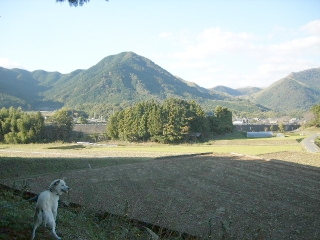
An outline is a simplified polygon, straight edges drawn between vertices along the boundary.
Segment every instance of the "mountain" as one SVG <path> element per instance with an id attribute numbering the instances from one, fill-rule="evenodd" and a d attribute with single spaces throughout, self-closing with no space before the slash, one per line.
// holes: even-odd
<path id="1" fill-rule="evenodd" d="M 87 69 L 79 69 L 67 74 L 56 72 L 47 72 L 43 70 L 38 70 L 31 72 L 20 69 L 10 69 L 0 68 L 0 107 L 21 107 L 25 110 L 52 110 L 66 106 L 89 112 L 103 112 L 104 116 L 110 115 L 115 109 L 128 106 L 136 102 L 153 99 L 161 101 L 167 98 L 174 97 L 197 101 L 208 112 L 212 112 L 217 105 L 228 107 L 232 112 L 239 113 L 261 112 L 272 110 L 282 111 L 305 110 L 319 102 L 320 69 L 311 69 L 297 73 L 293 73 L 264 89 L 250 87 L 236 89 L 220 86 L 210 89 L 203 88 L 194 83 L 186 81 L 173 75 L 150 60 L 131 52 L 124 52 L 115 55 L 107 56 L 95 65 Z"/>
<path id="2" fill-rule="evenodd" d="M 235 89 L 220 85 L 210 89 L 211 91 L 214 90 L 223 93 L 225 93 L 232 96 L 238 96 L 249 95 L 253 94 L 262 90 L 261 88 L 253 87 L 248 87 Z"/>
<path id="3" fill-rule="evenodd" d="M 260 91 L 252 95 L 253 101 L 257 103 L 277 111 L 285 111 L 300 110 L 308 110 L 314 105 L 320 102 L 320 68 L 315 68 L 307 70 L 290 74 L 286 77 L 274 83 L 267 88 Z"/>
<path id="4" fill-rule="evenodd" d="M 51 105 L 57 107 L 61 107 L 62 105 L 53 101 L 46 101 L 41 95 L 42 92 L 46 91 L 46 87 L 39 85 L 39 82 L 33 77 L 32 73 L 25 70 L 19 69 L 11 69 L 11 70 L 0 67 L 0 97 L 1 101 L 0 103 L 0 107 L 5 107 L 7 108 L 12 106 L 17 107 L 19 106 L 25 109 L 31 109 L 35 106 L 42 106 Z"/>
<path id="5" fill-rule="evenodd" d="M 162 100 L 169 97 L 179 97 L 189 99 L 224 99 L 224 96 L 219 93 L 211 93 L 206 89 L 202 89 L 197 86 L 192 86 L 171 74 L 148 59 L 131 52 L 124 52 L 119 54 L 106 57 L 97 64 L 86 70 L 80 70 L 73 72 L 67 76 L 62 76 L 58 79 L 54 79 L 52 76 L 44 78 L 40 78 L 34 75 L 42 84 L 50 85 L 54 87 L 44 92 L 47 100 L 57 100 L 71 106 L 87 103 L 103 103 L 107 102 L 113 104 L 125 101 L 135 102 L 150 99 L 157 99 Z"/>
<path id="6" fill-rule="evenodd" d="M 255 87 L 246 87 L 242 88 L 239 88 L 235 90 L 241 94 L 239 95 L 251 95 L 258 92 L 262 90 L 261 88 Z"/>
<path id="7" fill-rule="evenodd" d="M 240 92 L 235 89 L 220 85 L 218 86 L 217 86 L 213 88 L 209 89 L 212 90 L 218 91 L 220 92 L 225 93 L 232 96 L 238 96 L 243 95 Z"/>
<path id="8" fill-rule="evenodd" d="M 76 70 L 68 74 L 62 74 L 58 72 L 47 72 L 43 70 L 39 70 L 31 72 L 19 69 L 0 69 L 0 97 L 5 100 L 0 102 L 0 107 L 19 106 L 29 109 L 54 109 L 63 106 L 73 107 L 85 104 L 93 106 L 100 104 L 120 105 L 125 102 L 129 103 L 152 99 L 159 100 L 163 100 L 170 97 L 177 97 L 187 99 L 193 99 L 198 101 L 217 100 L 222 100 L 227 98 L 219 92 L 210 91 L 195 84 L 174 76 L 148 59 L 131 52 L 124 52 L 119 54 L 106 57 L 97 64 L 86 70 Z"/>

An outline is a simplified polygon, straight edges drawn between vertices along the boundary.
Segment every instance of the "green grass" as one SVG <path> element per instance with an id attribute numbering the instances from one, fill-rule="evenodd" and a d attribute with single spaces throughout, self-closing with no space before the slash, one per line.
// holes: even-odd
<path id="1" fill-rule="evenodd" d="M 248 155 L 259 155 L 263 154 L 279 152 L 294 151 L 296 152 L 303 151 L 303 148 L 300 146 L 242 146 L 237 145 L 233 146 L 221 146 L 213 147 L 213 152 L 222 153 L 228 153 L 232 152 L 237 153 Z"/>
<path id="2" fill-rule="evenodd" d="M 116 143 L 112 146 L 94 145 L 63 144 L 65 143 L 43 144 L 15 145 L 0 145 L 0 156 L 21 155 L 24 157 L 34 157 L 35 155 L 48 158 L 68 157 L 73 158 L 79 157 L 83 158 L 100 157 L 114 156 L 123 157 L 135 157 L 140 154 L 144 158 L 149 152 L 151 157 L 192 153 L 213 152 L 222 152 L 224 153 L 237 152 L 245 154 L 262 154 L 283 151 L 301 151 L 305 150 L 301 147 L 300 143 L 304 137 L 297 134 L 295 135 L 289 135 L 284 138 L 269 138 L 259 139 L 237 138 L 226 137 L 202 143 L 171 145 L 152 143 Z M 28 154 L 32 154 L 32 156 L 28 156 Z M 123 153 L 120 155 L 116 153 Z"/>
<path id="3" fill-rule="evenodd" d="M 144 226 L 136 222 L 130 220 L 125 217 L 117 216 L 109 214 L 104 214 L 90 211 L 83 208 L 72 208 L 60 207 L 57 222 L 57 232 L 59 236 L 66 240 L 83 239 L 97 240 L 106 239 L 112 239 L 116 240 L 125 239 L 140 239 L 145 240 L 150 239 L 150 235 L 146 230 Z M 0 189 L 0 211 L 1 215 L 0 226 L 0 239 L 5 240 L 10 240 L 15 239 L 19 240 L 31 238 L 32 225 L 34 212 L 34 202 L 26 202 L 20 204 L 24 200 L 21 193 L 11 191 L 4 189 Z M 40 226 L 36 233 L 36 239 L 53 239 L 49 228 L 45 228 L 44 226 Z M 170 239 L 177 239 L 172 232 Z M 19 204 L 20 205 L 9 207 L 15 204 Z M 166 237 L 161 239 L 167 239 Z"/>
<path id="4" fill-rule="evenodd" d="M 138 151 L 143 152 L 155 152 L 183 154 L 188 153 L 192 154 L 193 153 L 215 152 L 220 153 L 230 153 L 234 152 L 251 155 L 256 155 L 270 153 L 286 151 L 303 151 L 302 147 L 298 145 L 287 145 L 283 146 L 275 145 L 257 145 L 259 146 L 251 145 L 230 145 L 231 143 L 227 145 L 217 145 L 201 146 L 203 145 L 197 146 L 186 146 L 164 147 L 120 147 L 112 151 L 134 152 Z"/>

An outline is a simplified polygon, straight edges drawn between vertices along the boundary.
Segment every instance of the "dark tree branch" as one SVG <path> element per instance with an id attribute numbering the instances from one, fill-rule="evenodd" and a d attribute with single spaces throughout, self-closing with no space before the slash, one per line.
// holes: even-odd
<path id="1" fill-rule="evenodd" d="M 75 7 L 79 6 L 83 6 L 84 3 L 87 3 L 91 0 L 56 0 L 56 2 L 63 2 L 68 1 L 70 6 L 74 6 Z M 105 0 L 107 1 L 109 0 Z"/>

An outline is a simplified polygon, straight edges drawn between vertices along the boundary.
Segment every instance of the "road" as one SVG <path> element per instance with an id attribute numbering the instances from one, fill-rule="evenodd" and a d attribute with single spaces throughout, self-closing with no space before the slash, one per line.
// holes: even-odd
<path id="1" fill-rule="evenodd" d="M 314 142 L 314 140 L 318 137 L 320 137 L 320 134 L 313 134 L 311 135 L 307 138 L 306 138 L 301 142 L 308 152 L 315 153 L 320 152 L 319 148 Z"/>

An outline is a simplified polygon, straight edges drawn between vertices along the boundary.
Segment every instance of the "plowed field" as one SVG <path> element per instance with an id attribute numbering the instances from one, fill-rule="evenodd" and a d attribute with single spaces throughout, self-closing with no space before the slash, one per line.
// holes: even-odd
<path id="1" fill-rule="evenodd" d="M 156 159 L 139 163 L 122 165 L 52 174 L 27 179 L 29 187 L 35 192 L 39 192 L 46 188 L 53 179 L 67 177 L 67 182 L 73 189 L 69 196 L 69 201 L 80 204 L 99 211 L 106 211 L 117 214 L 127 214 L 132 218 L 198 236 L 207 237 L 211 234 L 213 239 L 320 239 L 320 168 L 314 163 L 320 161 L 319 155 L 300 153 L 282 153 L 282 155 L 272 154 L 267 155 L 262 158 L 231 154 L 214 154 L 199 156 Z M 313 164 L 307 165 L 301 164 L 300 157 L 306 158 L 310 157 Z M 287 162 L 286 157 L 293 158 Z"/>

